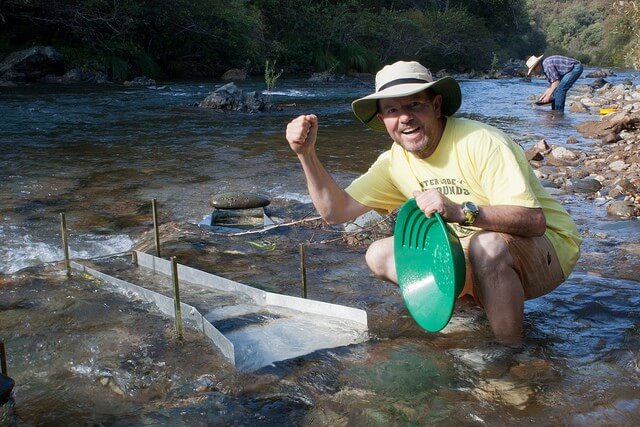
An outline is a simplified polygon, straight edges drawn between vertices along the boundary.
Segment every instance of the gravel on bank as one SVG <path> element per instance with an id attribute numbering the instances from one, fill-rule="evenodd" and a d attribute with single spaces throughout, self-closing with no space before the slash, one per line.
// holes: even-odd
<path id="1" fill-rule="evenodd" d="M 601 81 L 594 84 L 578 86 L 569 93 L 569 112 L 589 114 L 591 118 L 580 123 L 577 127 L 577 131 L 586 138 L 596 140 L 595 147 L 580 147 L 578 139 L 574 137 L 568 138 L 565 146 L 551 146 L 544 140 L 539 141 L 535 146 L 526 150 L 528 158 L 540 180 L 553 193 L 579 193 L 589 198 L 601 201 L 607 204 L 607 213 L 612 216 L 624 218 L 640 218 L 640 111 L 640 88 L 629 81 L 614 85 Z"/>

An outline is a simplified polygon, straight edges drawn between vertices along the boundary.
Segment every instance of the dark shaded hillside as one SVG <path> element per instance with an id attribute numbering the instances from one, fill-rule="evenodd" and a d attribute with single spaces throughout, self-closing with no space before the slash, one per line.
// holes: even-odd
<path id="1" fill-rule="evenodd" d="M 640 22 L 639 1 L 583 0 L 374 0 L 320 1 L 290 0 L 0 0 L 0 58 L 13 51 L 39 45 L 52 46 L 63 55 L 67 67 L 99 71 L 116 81 L 142 75 L 159 78 L 217 77 L 230 68 L 240 68 L 252 74 L 263 74 L 267 60 L 290 74 L 318 71 L 350 72 L 375 71 L 383 64 L 400 59 L 418 59 L 434 70 L 467 71 L 489 71 L 512 59 L 524 59 L 532 53 L 565 53 L 593 65 L 639 66 L 640 62 Z"/>
<path id="2" fill-rule="evenodd" d="M 0 54 L 35 45 L 51 45 L 61 52 L 68 64 L 103 71 L 116 81 L 140 74 L 156 77 L 180 77 L 217 76 L 232 66 L 260 74 L 267 60 L 274 61 L 288 73 L 333 70 L 339 72 L 376 70 L 382 63 L 407 58 L 422 60 L 434 69 L 483 70 L 510 58 L 523 58 L 529 51 L 541 49 L 544 42 L 530 27 L 525 1 L 483 0 L 364 1 L 360 0 L 310 2 L 306 0 L 157 0 L 0 0 Z"/>

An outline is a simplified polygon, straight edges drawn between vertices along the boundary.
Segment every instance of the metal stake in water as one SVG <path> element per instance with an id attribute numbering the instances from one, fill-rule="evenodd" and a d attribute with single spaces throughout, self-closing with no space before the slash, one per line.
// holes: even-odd
<path id="1" fill-rule="evenodd" d="M 305 257 L 306 259 L 305 252 L 305 247 L 304 243 L 299 244 L 300 261 L 301 279 L 302 293 L 302 297 L 306 299 L 307 297 L 307 281 L 306 276 Z"/>
<path id="2" fill-rule="evenodd" d="M 154 224 L 155 245 L 156 249 L 156 256 L 160 258 L 161 257 L 160 252 L 160 241 L 159 234 L 158 219 L 157 208 L 156 199 L 152 199 L 153 224 Z"/>
<path id="3" fill-rule="evenodd" d="M 178 272 L 177 263 L 176 257 L 171 257 L 172 275 L 173 282 L 174 286 L 174 307 L 176 326 L 177 335 L 179 340 L 182 341 L 183 337 L 183 324 L 182 320 L 181 307 L 179 287 Z"/>
<path id="4" fill-rule="evenodd" d="M 6 376 L 8 376 L 7 368 L 6 357 L 4 342 L 0 340 L 0 372 Z"/>
<path id="5" fill-rule="evenodd" d="M 132 259 L 132 264 L 136 267 L 138 267 L 138 258 L 137 253 L 134 249 L 131 253 Z"/>
<path id="6" fill-rule="evenodd" d="M 60 214 L 61 222 L 61 230 L 63 247 L 64 253 L 66 273 L 67 276 L 71 276 L 71 270 L 69 253 L 69 249 L 67 235 L 67 228 L 66 223 L 65 214 L 61 212 Z"/>

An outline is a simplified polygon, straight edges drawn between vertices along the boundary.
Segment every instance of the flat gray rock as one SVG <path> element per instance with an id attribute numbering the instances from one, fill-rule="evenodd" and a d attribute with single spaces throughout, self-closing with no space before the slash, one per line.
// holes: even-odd
<path id="1" fill-rule="evenodd" d="M 602 188 L 602 184 L 597 179 L 593 178 L 585 178 L 577 180 L 573 183 L 573 191 L 577 193 L 594 193 L 598 191 Z"/>
<path id="2" fill-rule="evenodd" d="M 222 193 L 212 196 L 211 201 L 212 206 L 218 209 L 250 209 L 264 207 L 270 204 L 270 200 L 263 196 L 255 193 L 245 192 L 228 192 L 226 193 Z"/>

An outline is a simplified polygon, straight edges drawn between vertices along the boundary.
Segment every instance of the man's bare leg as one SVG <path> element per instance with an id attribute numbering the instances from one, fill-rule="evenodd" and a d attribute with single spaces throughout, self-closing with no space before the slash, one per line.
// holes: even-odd
<path id="1" fill-rule="evenodd" d="M 522 327 L 525 297 L 523 287 L 513 265 L 513 259 L 505 242 L 498 233 L 488 232 L 478 232 L 470 241 L 469 255 L 476 284 L 476 289 L 478 296 L 484 307 L 496 340 L 507 345 L 519 345 L 522 341 Z"/>
<path id="2" fill-rule="evenodd" d="M 508 345 L 520 344 L 522 340 L 522 326 L 524 306 L 524 292 L 518 276 L 513 267 L 513 261 L 506 244 L 499 234 L 490 232 L 480 232 L 474 236 L 470 244 L 469 254 L 476 283 L 476 291 L 483 304 L 493 332 L 498 341 Z M 387 237 L 371 244 L 366 253 L 366 261 L 369 267 L 376 277 L 395 283 L 398 283 L 393 246 L 393 237 Z"/>

